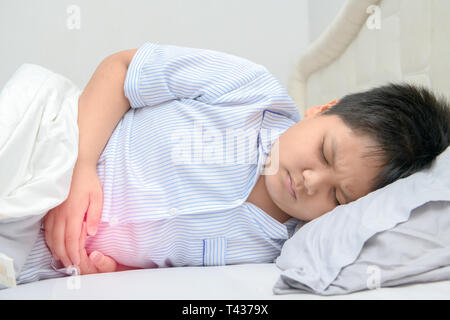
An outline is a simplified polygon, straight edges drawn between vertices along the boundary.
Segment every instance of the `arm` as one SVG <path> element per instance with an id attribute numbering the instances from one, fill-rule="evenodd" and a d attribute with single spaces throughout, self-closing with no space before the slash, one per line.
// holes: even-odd
<path id="1" fill-rule="evenodd" d="M 129 101 L 124 94 L 124 82 L 128 67 L 137 49 L 119 52 L 107 57 L 100 63 L 79 99 L 78 104 L 79 147 L 77 160 L 73 172 L 70 191 L 67 199 L 62 203 L 48 212 L 45 218 L 45 236 L 47 244 L 55 258 L 61 261 L 66 267 L 72 264 L 78 265 L 80 261 L 78 241 L 80 237 L 82 221 L 86 215 L 87 231 L 89 235 L 95 235 L 98 223 L 101 217 L 103 196 L 102 189 L 96 170 L 96 164 L 114 129 L 120 120 L 130 107 Z"/>
<path id="2" fill-rule="evenodd" d="M 137 49 L 133 49 L 116 53 L 104 59 L 97 68 L 95 72 L 85 88 L 79 99 L 79 112 L 78 116 L 79 136 L 79 153 L 77 161 L 77 165 L 90 166 L 95 166 L 114 129 L 120 120 L 129 109 L 130 105 L 128 100 L 125 96 L 123 87 L 128 67 Z"/>

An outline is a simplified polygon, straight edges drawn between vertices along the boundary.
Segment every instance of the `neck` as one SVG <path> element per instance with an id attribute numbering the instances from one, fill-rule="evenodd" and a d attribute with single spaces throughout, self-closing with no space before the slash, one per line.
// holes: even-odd
<path id="1" fill-rule="evenodd" d="M 265 212 L 273 218 L 281 223 L 285 222 L 291 217 L 284 212 L 274 203 L 269 194 L 266 187 L 265 180 L 265 175 L 260 175 L 254 187 L 246 201 L 251 203 L 255 205 Z"/>

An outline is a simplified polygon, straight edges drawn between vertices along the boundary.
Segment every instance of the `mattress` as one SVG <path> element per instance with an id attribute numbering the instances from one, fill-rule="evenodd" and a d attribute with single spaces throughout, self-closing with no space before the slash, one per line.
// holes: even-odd
<path id="1" fill-rule="evenodd" d="M 311 294 L 300 294 L 274 295 L 271 290 L 280 273 L 280 269 L 273 263 L 266 264 L 250 264 L 208 267 L 181 267 L 135 270 L 112 273 L 97 274 L 51 279 L 39 281 L 0 291 L 0 300 L 19 299 L 88 299 L 147 299 L 180 300 L 309 300 L 375 299 L 450 299 L 450 281 L 433 282 L 397 287 L 367 290 L 345 295 L 329 296 L 323 296 Z"/>

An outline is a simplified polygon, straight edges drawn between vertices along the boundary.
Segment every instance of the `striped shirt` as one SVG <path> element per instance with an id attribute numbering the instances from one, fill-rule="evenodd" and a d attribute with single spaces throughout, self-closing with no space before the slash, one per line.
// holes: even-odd
<path id="1" fill-rule="evenodd" d="M 291 236 L 298 221 L 293 218 L 284 223 L 280 223 L 258 207 L 246 201 L 263 170 L 268 154 L 277 138 L 287 129 L 300 120 L 298 109 L 279 82 L 262 66 L 229 54 L 208 50 L 144 43 L 137 51 L 129 66 L 124 85 L 124 91 L 131 107 L 114 130 L 97 164 L 97 171 L 103 187 L 104 198 L 102 215 L 97 234 L 87 239 L 86 248 L 88 252 L 97 250 L 113 258 L 120 264 L 142 268 L 180 266 L 208 266 L 229 264 L 273 262 L 279 254 L 284 241 Z M 33 279 L 33 271 L 45 264 L 39 258 L 44 247 L 42 231 L 36 245 L 21 275 L 22 279 Z"/>

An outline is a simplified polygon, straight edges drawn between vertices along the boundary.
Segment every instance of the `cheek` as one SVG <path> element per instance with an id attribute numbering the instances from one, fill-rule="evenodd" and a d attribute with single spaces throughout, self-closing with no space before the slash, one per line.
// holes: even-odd
<path id="1" fill-rule="evenodd" d="M 304 158 L 304 154 L 301 145 L 301 141 L 297 140 L 295 141 L 285 140 L 281 140 L 279 146 L 279 160 L 280 166 L 285 166 L 288 170 L 292 170 L 300 165 L 302 158 Z"/>
<path id="2" fill-rule="evenodd" d="M 312 167 L 319 159 L 317 158 L 318 150 L 317 152 L 319 138 L 315 135 L 305 135 L 308 133 L 298 130 L 294 130 L 287 135 L 280 138 L 279 148 L 280 164 L 285 166 L 290 171 L 297 171 L 302 170 L 306 167 Z"/>
<path id="3" fill-rule="evenodd" d="M 266 175 L 265 178 L 266 188 L 269 195 L 272 199 L 276 199 L 279 198 L 280 194 L 280 185 L 279 180 L 280 174 L 280 170 L 279 168 L 275 175 Z"/>
<path id="4" fill-rule="evenodd" d="M 266 189 L 269 196 L 276 206 L 282 210 L 289 213 L 289 210 L 293 209 L 295 205 L 295 200 L 290 198 L 290 196 L 287 192 L 283 183 L 284 177 L 285 176 L 283 167 L 279 169 L 275 175 L 266 175 L 265 178 Z"/>
<path id="5" fill-rule="evenodd" d="M 301 220 L 310 221 L 319 217 L 328 212 L 334 210 L 335 206 L 331 204 L 329 200 L 324 198 L 322 195 L 318 195 L 310 196 L 303 194 L 301 194 L 296 205 L 294 209 L 297 213 L 297 217 Z"/>

